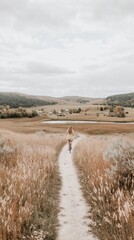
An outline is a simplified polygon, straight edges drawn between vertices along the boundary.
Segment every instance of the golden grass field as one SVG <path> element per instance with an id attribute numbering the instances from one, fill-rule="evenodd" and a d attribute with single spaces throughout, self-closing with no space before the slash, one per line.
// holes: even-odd
<path id="1" fill-rule="evenodd" d="M 33 133 L 39 131 L 43 131 L 47 133 L 64 133 L 66 130 L 68 126 L 67 124 L 46 124 L 42 122 L 49 119 L 43 116 L 37 116 L 39 117 L 31 118 L 9 119 L 0 119 L 0 129 L 4 129 L 9 130 L 20 133 Z M 134 124 L 119 124 L 114 123 L 109 124 L 103 123 L 104 124 L 98 123 L 94 124 L 72 124 L 73 127 L 76 132 L 81 132 L 89 134 L 103 134 L 122 133 L 134 133 Z"/>
<path id="2" fill-rule="evenodd" d="M 47 133 L 58 133 L 65 132 L 67 125 L 65 124 L 55 124 L 51 125 L 43 123 L 43 121 L 48 120 L 83 120 L 95 121 L 106 122 L 129 122 L 133 121 L 134 123 L 134 109 L 132 108 L 125 108 L 125 112 L 129 112 L 127 113 L 125 118 L 109 117 L 107 115 L 107 111 L 102 111 L 101 113 L 100 109 L 101 105 L 84 104 L 73 103 L 69 103 L 71 104 L 60 104 L 52 106 L 45 106 L 42 108 L 37 108 L 39 109 L 43 109 L 43 114 L 34 118 L 6 119 L 0 119 L 0 129 L 6 129 L 17 132 L 26 133 L 33 133 L 37 131 L 43 131 Z M 134 132 L 134 124 L 132 125 L 127 124 L 123 125 L 119 124 L 104 124 L 97 123 L 95 124 L 73 124 L 75 131 L 78 131 L 90 134 L 101 134 L 122 133 L 127 133 Z M 51 117 L 49 114 L 49 112 L 54 110 L 59 111 L 62 109 L 75 109 L 80 107 L 82 110 L 80 114 L 66 114 L 65 116 L 61 116 L 59 117 L 53 114 Z M 86 116 L 85 114 L 85 110 L 88 109 L 88 111 L 86 111 Z M 99 114 L 99 116 L 96 115 Z"/>
<path id="3" fill-rule="evenodd" d="M 79 173 L 80 179 L 84 193 L 85 197 L 87 201 L 91 207 L 91 217 L 93 221 L 92 227 L 94 231 L 100 240 L 127 240 L 134 239 L 134 181 L 134 145 L 133 140 L 134 136 L 129 135 L 125 136 L 121 135 L 103 135 L 98 136 L 94 135 L 95 136 L 86 137 L 80 141 L 75 150 L 74 155 L 74 159 Z"/>
<path id="4" fill-rule="evenodd" d="M 57 165 L 58 154 L 65 141 L 64 136 L 60 135 L 45 134 L 41 132 L 31 134 L 17 133 L 6 130 L 0 130 L 0 203 L 0 240 L 34 239 L 55 239 L 57 222 L 58 206 L 58 197 L 60 186 L 60 178 L 58 174 L 58 163 Z"/>

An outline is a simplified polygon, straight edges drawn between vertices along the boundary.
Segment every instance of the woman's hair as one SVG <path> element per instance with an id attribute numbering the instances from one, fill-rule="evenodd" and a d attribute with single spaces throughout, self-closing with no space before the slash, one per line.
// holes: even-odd
<path id="1" fill-rule="evenodd" d="M 67 131 L 67 133 L 72 134 L 73 132 L 73 128 L 70 126 Z"/>

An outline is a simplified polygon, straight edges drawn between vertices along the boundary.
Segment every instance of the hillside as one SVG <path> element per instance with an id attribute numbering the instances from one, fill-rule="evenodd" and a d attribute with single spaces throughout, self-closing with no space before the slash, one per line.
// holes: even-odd
<path id="1" fill-rule="evenodd" d="M 39 99 L 38 97 L 34 96 L 27 95 L 18 93 L 0 93 L 0 105 L 8 105 L 13 108 L 16 108 L 21 106 L 22 107 L 30 107 L 37 106 L 52 105 L 57 104 L 57 102 L 52 100 L 51 98 L 51 100 Z"/>
<path id="2" fill-rule="evenodd" d="M 68 102 L 83 103 L 87 103 L 91 102 L 98 101 L 101 99 L 99 98 L 93 98 L 89 97 L 75 96 L 64 96 L 66 97 L 62 97 L 58 99 L 64 100 Z"/>
<path id="3" fill-rule="evenodd" d="M 110 96 L 105 99 L 103 98 L 94 98 L 78 96 L 68 96 L 56 98 L 48 96 L 38 96 L 25 94 L 21 93 L 5 92 L 0 92 L 0 105 L 8 105 L 13 108 L 22 107 L 27 107 L 40 106 L 51 105 L 60 104 L 58 105 L 66 104 L 64 105 L 73 104 L 105 104 L 103 103 L 113 106 L 113 105 L 116 106 L 118 105 L 126 107 L 134 107 L 134 93 L 122 94 Z"/>
<path id="4" fill-rule="evenodd" d="M 0 105 L 8 105 L 11 107 L 16 108 L 20 106 L 23 107 L 41 106 L 59 104 L 59 105 L 66 104 L 83 104 L 90 103 L 90 104 L 102 101 L 103 99 L 98 98 L 94 98 L 77 96 L 68 96 L 56 98 L 57 97 L 44 96 L 28 95 L 28 94 L 9 92 L 0 92 Z"/>
<path id="5" fill-rule="evenodd" d="M 130 93 L 115 95 L 107 97 L 107 100 L 106 98 L 108 105 L 115 105 L 115 106 L 119 105 L 125 107 L 134 107 L 134 92 L 132 93 Z"/>

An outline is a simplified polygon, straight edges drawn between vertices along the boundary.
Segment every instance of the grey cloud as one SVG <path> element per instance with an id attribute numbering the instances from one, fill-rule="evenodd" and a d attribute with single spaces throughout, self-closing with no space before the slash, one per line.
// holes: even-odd
<path id="1" fill-rule="evenodd" d="M 96 63 L 84 66 L 84 69 L 89 70 L 95 70 L 100 68 L 101 66 L 98 64 L 94 64 Z"/>
<path id="2" fill-rule="evenodd" d="M 49 78 L 49 76 L 39 75 L 20 75 L 14 74 L 16 75 L 9 76 L 9 79 L 4 81 L 4 76 L 3 75 L 3 80 L 1 86 L 1 91 L 16 91 L 33 94 L 56 96 L 54 97 L 69 95 L 78 95 L 94 97 L 104 97 L 117 93 L 130 92 L 134 90 L 134 87 L 132 79 L 127 84 L 127 81 L 125 81 L 125 76 L 124 79 L 120 80 L 122 78 L 123 74 L 123 72 L 121 76 L 116 76 L 116 74 L 112 74 L 112 72 L 107 72 L 106 74 L 94 76 L 96 75 L 92 74 L 85 75 L 81 77 L 71 77 L 69 78 L 65 76 L 64 78 L 60 75 L 56 77 L 56 76 L 53 78 Z M 6 75 L 5 79 L 7 79 Z"/>
<path id="3" fill-rule="evenodd" d="M 1 13 L 2 12 L 4 12 L 8 19 L 10 18 L 12 19 L 13 17 L 13 24 L 19 31 L 19 28 L 23 29 L 24 28 L 31 27 L 35 28 L 40 27 L 57 27 L 64 26 L 69 24 L 71 18 L 74 17 L 76 5 L 75 4 L 76 1 L 74 0 L 71 3 L 71 0 L 67 2 L 60 0 L 54 1 L 56 0 L 45 0 L 47 1 L 40 0 L 36 1 L 24 0 L 23 1 L 15 0 L 9 1 L 11 0 L 6 0 L 4 4 L 2 0 L 0 0 Z"/>
<path id="4" fill-rule="evenodd" d="M 81 2 L 81 7 L 83 10 L 81 13 L 83 17 L 91 20 L 92 19 L 101 20 L 112 19 L 114 22 L 114 18 L 116 20 L 123 16 L 123 18 L 127 16 L 133 16 L 134 10 L 134 4 L 133 0 L 117 0 L 119 1 L 113 0 L 109 1 L 105 0 L 97 1 L 99 0 L 93 0 L 95 1 L 89 0 L 85 0 L 81 1 L 78 2 Z M 89 11 L 89 15 L 88 13 Z"/>
<path id="5" fill-rule="evenodd" d="M 0 16 L 5 19 L 7 16 L 7 23 L 8 25 L 12 23 L 19 30 L 21 30 L 28 27 L 32 27 L 37 29 L 38 27 L 53 28 L 62 27 L 62 30 L 66 26 L 71 25 L 72 21 L 79 16 L 79 18 L 85 19 L 85 20 L 89 19 L 91 25 L 91 20 L 94 21 L 102 20 L 107 25 L 106 19 L 118 24 L 118 20 L 123 17 L 129 16 L 134 17 L 133 13 L 134 11 L 134 2 L 131 0 L 117 0 L 119 1 L 113 0 L 109 1 L 105 0 L 98 1 L 98 0 L 67 0 L 69 1 L 61 0 L 44 0 L 46 1 L 40 0 L 33 0 L 35 1 L 25 0 L 21 1 L 17 0 L 11 0 L 13 1 L 7 0 L 0 0 Z"/>
<path id="6" fill-rule="evenodd" d="M 131 64 L 132 63 L 133 65 L 134 61 L 134 54 L 132 53 L 127 53 L 129 54 L 124 54 L 120 56 L 119 56 L 115 59 L 119 62 L 126 62 Z"/>
<path id="7" fill-rule="evenodd" d="M 33 62 L 28 62 L 27 67 L 28 72 L 31 73 L 42 74 L 47 75 L 51 75 L 49 76 L 53 75 L 66 74 L 71 74 L 75 73 L 72 71 L 70 71 L 62 67 L 60 67 L 54 66 L 50 64 L 46 64 L 41 62 L 31 61 Z"/>
<path id="8" fill-rule="evenodd" d="M 29 93 L 49 95 L 72 95 L 103 96 L 109 93 L 109 95 L 113 93 L 134 90 L 133 82 L 134 70 L 133 71 L 134 49 L 134 1 L 130 0 L 113 0 L 109 1 L 105 0 L 39 0 L 0 0 L 0 83 L 1 89 L 17 89 Z"/>

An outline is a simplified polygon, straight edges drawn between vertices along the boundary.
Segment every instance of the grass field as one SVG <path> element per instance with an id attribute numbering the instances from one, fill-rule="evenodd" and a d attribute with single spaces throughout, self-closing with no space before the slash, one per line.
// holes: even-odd
<path id="1" fill-rule="evenodd" d="M 83 190 L 88 203 L 91 207 L 91 212 L 90 216 L 93 220 L 92 227 L 100 240 L 127 240 L 134 239 L 134 214 L 133 216 L 134 208 L 134 182 L 133 184 L 134 176 L 134 161 L 133 157 L 134 155 L 134 150 L 133 137 L 130 135 L 125 136 L 121 135 L 120 136 L 110 135 L 104 136 L 92 136 L 84 138 L 76 147 L 74 155 L 74 159 L 79 171 L 79 175 Z"/>
<path id="2" fill-rule="evenodd" d="M 44 112 L 47 114 L 52 111 L 54 110 L 59 111 L 62 109 L 66 110 L 67 109 L 76 109 L 81 108 L 81 110 L 82 110 L 80 114 L 66 114 L 65 117 L 58 117 L 55 115 L 54 114 L 51 116 L 48 115 L 49 118 L 54 119 L 61 120 L 59 119 L 81 120 L 86 120 L 105 121 L 125 121 L 127 122 L 134 121 L 134 108 L 130 108 L 126 107 L 124 108 L 124 112 L 128 114 L 125 114 L 125 118 L 109 117 L 108 116 L 108 110 L 104 111 L 100 111 L 100 107 L 106 107 L 102 105 L 94 105 L 91 103 L 86 104 L 70 103 L 71 104 L 59 105 L 60 104 L 53 106 L 45 106 L 44 108 Z"/>
<path id="3" fill-rule="evenodd" d="M 65 133 L 69 125 L 67 124 L 47 124 L 42 122 L 50 119 L 46 116 L 39 116 L 34 118 L 4 119 L 0 119 L 0 154 L 1 158 L 0 165 L 0 194 L 3 196 L 0 201 L 1 206 L 0 229 L 0 239 L 5 240 L 10 239 L 17 240 L 18 236 L 22 239 L 42 239 L 37 237 L 46 235 L 46 239 L 54 240 L 56 235 L 56 230 L 58 207 L 58 195 L 60 187 L 60 177 L 58 173 L 57 160 L 59 151 L 65 142 Z M 134 124 L 109 123 L 111 124 L 103 123 L 87 124 L 72 124 L 75 133 L 82 133 L 87 136 L 91 135 L 86 142 L 82 142 L 77 148 L 75 156 L 75 160 L 79 169 L 82 171 L 84 181 L 83 188 L 88 202 L 90 203 L 93 199 L 86 195 L 87 187 L 93 195 L 94 190 L 89 183 L 89 177 L 90 173 L 93 183 L 98 184 L 102 176 L 105 181 L 104 170 L 111 167 L 109 160 L 105 163 L 102 154 L 108 147 L 108 143 L 114 138 L 120 136 L 124 139 L 126 136 L 131 142 L 134 137 Z M 126 222 L 120 221 L 113 223 L 111 219 L 112 212 L 109 218 L 104 215 L 104 209 L 106 206 L 109 213 L 112 210 L 108 208 L 113 206 L 105 204 L 103 199 L 103 208 L 101 208 L 99 197 L 104 198 L 105 196 L 94 195 L 97 199 L 98 203 L 97 211 L 101 211 L 102 216 L 103 215 L 107 222 L 102 222 L 102 228 L 100 228 L 99 236 L 103 239 L 114 240 L 102 229 L 104 228 L 108 229 L 108 221 L 113 224 L 117 223 L 115 228 L 110 228 L 109 233 L 113 232 L 118 237 L 114 239 L 126 240 L 127 232 L 131 230 L 131 234 L 134 234 L 132 228 L 134 219 L 131 215 L 126 227 L 121 236 L 117 229 L 120 232 Z M 95 218 L 98 212 L 94 212 L 94 218 L 96 224 L 100 224 L 99 220 Z M 117 210 L 117 199 L 115 195 L 113 203 Z M 99 181 L 92 175 L 93 174 L 98 174 Z M 132 202 L 129 196 L 126 201 Z M 74 119 L 78 120 L 74 114 Z M 112 184 L 108 179 L 108 184 Z M 117 227 L 121 225 L 121 230 Z M 123 197 L 122 203 L 125 204 Z M 98 189 L 102 187 L 99 184 Z M 110 195 L 108 191 L 108 199 Z M 92 202 L 92 206 L 94 206 L 94 202 Z M 104 187 L 104 191 L 106 191 L 105 186 Z M 111 190 L 111 185 L 109 185 Z"/>
<path id="4" fill-rule="evenodd" d="M 39 131 L 43 131 L 47 133 L 64 133 L 66 130 L 68 126 L 69 125 L 63 124 L 47 124 L 43 123 L 44 120 L 48 120 L 49 119 L 42 116 L 39 116 L 31 119 L 27 118 L 15 119 L 0 119 L 0 129 L 5 129 L 20 133 L 33 133 Z M 81 132 L 89 134 L 103 134 L 122 133 L 133 133 L 134 131 L 134 124 L 108 124 L 102 123 L 104 124 L 98 123 L 94 124 L 72 124 L 75 131 L 76 132 Z"/>
<path id="5" fill-rule="evenodd" d="M 0 239 L 2 240 L 13 239 L 11 240 L 24 239 L 30 240 L 33 239 L 48 239 L 52 240 L 55 239 L 57 222 L 58 204 L 58 197 L 60 186 L 60 178 L 58 172 L 58 163 L 57 165 L 58 154 L 65 141 L 64 136 L 59 135 L 56 136 L 51 134 L 47 135 L 42 132 L 30 134 L 15 133 L 7 130 L 0 130 L 0 203 Z"/>

